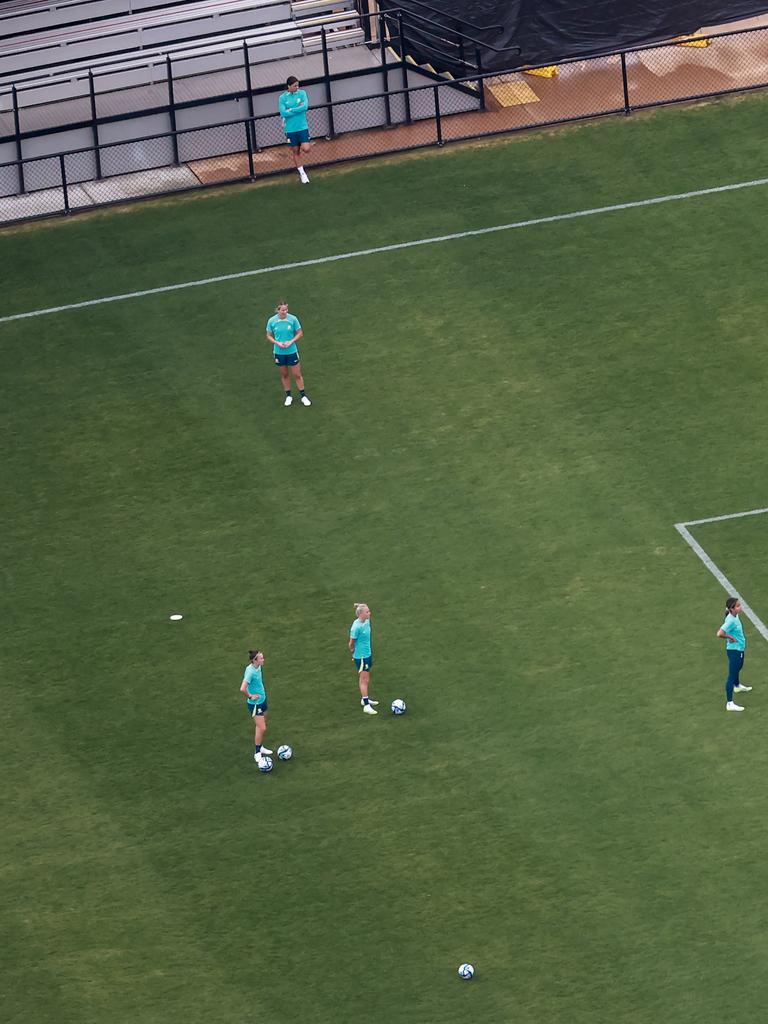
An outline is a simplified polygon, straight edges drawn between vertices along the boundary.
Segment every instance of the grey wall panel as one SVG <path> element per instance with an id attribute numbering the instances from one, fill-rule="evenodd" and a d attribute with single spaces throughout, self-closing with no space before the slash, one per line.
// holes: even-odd
<path id="1" fill-rule="evenodd" d="M 245 124 L 234 124 L 220 127 L 203 128 L 179 136 L 179 155 L 182 162 L 190 161 L 234 153 L 239 153 L 247 151 Z"/>
<path id="2" fill-rule="evenodd" d="M 378 94 L 384 91 L 383 72 L 374 68 L 369 74 L 355 78 L 338 80 L 332 83 L 332 99 L 337 101 Z M 398 72 L 389 71 L 389 89 L 400 88 L 401 79 Z"/>
<path id="3" fill-rule="evenodd" d="M 210 125 L 215 125 L 234 120 L 248 117 L 247 101 L 226 100 L 202 106 L 189 108 L 177 111 L 177 126 L 180 131 L 189 128 L 195 128 Z"/>
<path id="4" fill-rule="evenodd" d="M 0 166 L 0 197 L 4 197 L 18 194 L 20 187 L 20 182 L 18 173 L 18 169 L 12 166 Z"/>
<path id="5" fill-rule="evenodd" d="M 128 120 L 113 122 L 101 125 L 99 129 L 100 140 L 102 143 L 139 138 L 143 136 L 161 134 L 171 131 L 170 118 L 168 114 L 161 113 L 142 116 Z"/>
<path id="6" fill-rule="evenodd" d="M 25 163 L 24 170 L 25 185 L 27 191 L 32 191 L 53 188 L 61 184 L 60 162 L 58 156 L 45 159 L 35 160 Z"/>
<path id="7" fill-rule="evenodd" d="M 386 123 L 385 104 L 383 98 L 379 99 L 366 97 L 359 100 L 343 104 L 334 108 L 334 120 L 336 131 L 340 133 L 381 126 Z"/>
<path id="8" fill-rule="evenodd" d="M 172 142 L 170 138 L 157 138 L 139 142 L 127 142 L 121 145 L 111 146 L 101 151 L 102 172 L 105 177 L 158 167 L 170 166 L 174 163 Z"/>
<path id="9" fill-rule="evenodd" d="M 91 151 L 75 153 L 65 156 L 65 171 L 68 184 L 94 180 L 97 176 L 97 169 L 95 153 Z"/>
<path id="10" fill-rule="evenodd" d="M 57 154 L 68 151 L 89 147 L 93 145 L 93 139 L 92 132 L 87 128 L 72 129 L 54 134 L 41 136 L 24 140 L 22 144 L 22 151 L 24 159 L 51 154 Z"/>
<path id="11" fill-rule="evenodd" d="M 434 90 L 431 88 L 420 89 L 410 93 L 410 108 L 412 120 L 419 120 L 429 118 L 434 119 L 435 113 Z"/>

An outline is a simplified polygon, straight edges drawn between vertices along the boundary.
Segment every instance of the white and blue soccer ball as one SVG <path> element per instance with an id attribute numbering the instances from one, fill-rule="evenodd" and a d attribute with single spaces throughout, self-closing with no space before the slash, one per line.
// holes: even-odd
<path id="1" fill-rule="evenodd" d="M 271 757 L 265 755 L 257 762 L 258 766 L 260 772 L 265 773 L 271 772 L 273 769 L 273 761 Z"/>
<path id="2" fill-rule="evenodd" d="M 280 760 L 285 761 L 290 760 L 293 755 L 293 751 L 292 746 L 285 744 L 279 746 L 277 753 Z"/>
<path id="3" fill-rule="evenodd" d="M 468 963 L 464 963 L 459 966 L 457 973 L 462 980 L 470 980 L 474 977 L 475 970 L 474 966 Z"/>
<path id="4" fill-rule="evenodd" d="M 402 699 L 396 699 L 392 701 L 391 708 L 392 713 L 396 715 L 401 715 L 405 713 L 407 709 L 406 701 Z"/>

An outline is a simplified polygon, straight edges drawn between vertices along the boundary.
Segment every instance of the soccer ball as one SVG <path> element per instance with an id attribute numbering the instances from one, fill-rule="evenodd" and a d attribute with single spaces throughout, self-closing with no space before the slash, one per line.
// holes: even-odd
<path id="1" fill-rule="evenodd" d="M 259 772 L 266 773 L 273 771 L 273 761 L 271 757 L 264 755 L 258 763 Z"/>
<path id="2" fill-rule="evenodd" d="M 406 702 L 402 699 L 397 699 L 392 702 L 391 706 L 391 710 L 393 714 L 397 715 L 401 715 L 406 712 L 407 708 Z"/>
<path id="3" fill-rule="evenodd" d="M 461 979 L 470 980 L 473 978 L 475 970 L 473 965 L 468 963 L 464 963 L 459 966 L 457 973 Z"/>
<path id="4" fill-rule="evenodd" d="M 291 759 L 293 755 L 293 751 L 291 745 L 284 744 L 279 746 L 277 753 L 278 753 L 278 758 L 283 761 L 286 761 Z"/>

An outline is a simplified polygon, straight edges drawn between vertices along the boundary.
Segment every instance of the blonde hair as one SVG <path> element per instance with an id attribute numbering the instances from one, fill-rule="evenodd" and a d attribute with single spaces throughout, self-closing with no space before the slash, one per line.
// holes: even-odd
<path id="1" fill-rule="evenodd" d="M 355 602 L 354 605 L 356 615 L 360 615 L 360 610 L 369 606 L 364 602 Z"/>

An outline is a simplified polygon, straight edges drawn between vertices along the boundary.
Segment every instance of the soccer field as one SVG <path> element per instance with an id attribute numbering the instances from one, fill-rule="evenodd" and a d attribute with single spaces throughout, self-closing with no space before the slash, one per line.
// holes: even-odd
<path id="1" fill-rule="evenodd" d="M 327 262 L 0 323 L 0 408 L 2 497 L 0 643 L 3 898 L 0 913 L 0 1016 L 5 1024 L 210 1024 L 278 1020 L 324 1024 L 753 1024 L 768 1001 L 768 888 L 763 871 L 768 803 L 764 642 L 748 623 L 746 714 L 724 714 L 725 655 L 716 639 L 725 593 L 675 531 L 674 523 L 766 506 L 764 451 L 768 434 L 765 259 L 767 185 Z M 305 190 L 292 181 L 178 199 L 0 234 L 0 317 L 321 257 L 758 179 L 767 175 L 766 98 L 757 97 L 317 174 Z M 760 616 L 768 617 L 768 515 L 691 529 Z M 303 322 L 302 361 L 312 408 L 284 408 L 263 325 L 282 296 Z M 265 650 L 271 747 L 291 742 L 295 759 L 262 777 L 252 763 L 252 733 L 238 690 L 249 646 Z M 362 716 L 346 642 L 355 600 L 372 608 L 378 717 Z M 462 960 L 477 967 L 471 983 L 455 976 Z M 396 696 L 409 702 L 399 719 L 385 710 Z"/>

